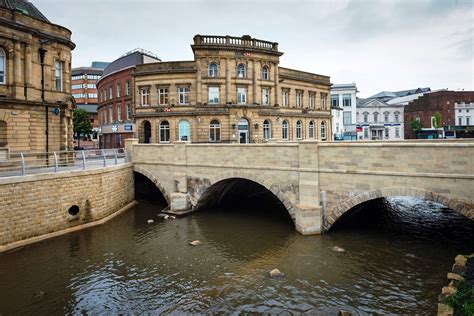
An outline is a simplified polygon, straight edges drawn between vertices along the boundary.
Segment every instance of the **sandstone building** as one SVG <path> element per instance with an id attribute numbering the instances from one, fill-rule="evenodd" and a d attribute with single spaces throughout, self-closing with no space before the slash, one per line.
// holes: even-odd
<path id="1" fill-rule="evenodd" d="M 25 0 L 0 0 L 0 147 L 7 147 L 12 151 L 47 151 L 73 149 L 71 111 L 74 106 L 74 101 L 70 94 L 71 58 L 71 51 L 75 46 L 71 39 L 71 34 L 70 30 L 52 23 L 32 4 Z M 44 76 L 44 85 L 42 85 L 42 69 Z"/>
<path id="2" fill-rule="evenodd" d="M 286 68 L 278 66 L 283 53 L 278 50 L 278 43 L 259 40 L 246 35 L 241 37 L 196 35 L 192 47 L 195 60 L 185 61 L 159 62 L 137 65 L 134 72 L 135 106 L 134 116 L 140 142 L 147 143 L 171 143 L 177 141 L 186 141 L 195 143 L 210 142 L 256 143 L 271 140 L 300 140 L 309 139 L 332 140 L 331 116 L 329 99 L 330 77 Z"/>

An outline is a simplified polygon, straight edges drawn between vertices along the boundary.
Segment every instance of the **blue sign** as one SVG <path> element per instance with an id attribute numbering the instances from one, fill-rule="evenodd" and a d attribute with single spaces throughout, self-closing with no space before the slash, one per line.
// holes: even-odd
<path id="1" fill-rule="evenodd" d="M 127 131 L 132 131 L 133 129 L 133 125 L 126 124 L 125 126 L 124 124 L 124 130 Z"/>

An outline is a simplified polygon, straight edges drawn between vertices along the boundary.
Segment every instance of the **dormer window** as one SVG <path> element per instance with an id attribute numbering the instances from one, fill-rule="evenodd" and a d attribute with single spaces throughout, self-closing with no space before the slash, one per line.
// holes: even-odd
<path id="1" fill-rule="evenodd" d="M 246 68 L 244 64 L 239 64 L 237 68 L 237 77 L 240 78 L 245 78 L 246 76 Z"/>
<path id="2" fill-rule="evenodd" d="M 209 77 L 217 77 L 218 75 L 218 65 L 215 63 L 211 63 L 209 66 Z"/>

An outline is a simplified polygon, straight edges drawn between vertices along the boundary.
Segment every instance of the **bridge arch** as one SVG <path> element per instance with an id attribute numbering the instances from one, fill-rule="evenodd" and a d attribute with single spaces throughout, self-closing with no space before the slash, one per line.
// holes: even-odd
<path id="1" fill-rule="evenodd" d="M 160 182 L 152 173 L 145 169 L 137 166 L 134 166 L 134 172 L 136 172 L 144 176 L 154 183 L 155 185 L 162 194 L 166 201 L 167 201 L 168 205 L 170 205 L 169 195 L 164 187 Z"/>
<path id="2" fill-rule="evenodd" d="M 228 180 L 237 179 L 241 179 L 250 181 L 255 183 L 263 187 L 273 194 L 283 205 L 285 207 L 293 221 L 295 221 L 295 214 L 296 208 L 294 204 L 290 199 L 278 186 L 274 184 L 268 179 L 259 175 L 251 174 L 253 173 L 242 172 L 228 172 L 220 173 L 212 177 L 208 183 L 200 191 L 203 193 L 198 196 L 196 196 L 197 200 L 194 207 L 195 209 L 199 209 L 203 203 L 213 192 L 212 188 L 213 188 L 219 183 Z"/>
<path id="3" fill-rule="evenodd" d="M 356 206 L 361 204 L 367 201 L 394 196 L 399 196 L 414 197 L 439 203 L 454 210 L 456 212 L 474 220 L 474 210 L 471 205 L 456 199 L 450 198 L 434 192 L 416 188 L 386 188 L 377 190 L 364 192 L 349 198 L 342 203 L 328 210 L 325 214 L 324 225 L 326 231 L 330 229 L 336 221 L 342 217 L 347 212 Z"/>

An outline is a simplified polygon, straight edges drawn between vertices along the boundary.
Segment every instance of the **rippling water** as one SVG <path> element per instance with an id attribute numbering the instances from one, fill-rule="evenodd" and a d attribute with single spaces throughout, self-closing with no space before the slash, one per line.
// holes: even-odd
<path id="1" fill-rule="evenodd" d="M 328 234 L 319 236 L 302 236 L 295 232 L 292 224 L 282 218 L 265 216 L 256 211 L 244 210 L 200 212 L 182 219 L 159 221 L 147 225 L 148 218 L 155 218 L 161 205 L 141 204 L 105 225 L 45 241 L 8 253 L 0 254 L 0 314 L 49 314 L 156 313 L 242 313 L 323 312 L 332 316 L 342 309 L 358 314 L 375 313 L 434 314 L 441 287 L 447 283 L 446 276 L 456 254 L 474 252 L 474 223 L 434 203 L 414 199 L 392 198 L 388 202 L 377 202 L 367 205 Z M 281 270 L 285 276 L 271 279 L 267 272 L 274 268 Z M 336 245 L 345 249 L 346 253 L 335 253 L 330 249 Z M 198 239 L 203 243 L 196 247 L 189 246 L 188 242 Z"/>

